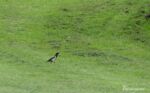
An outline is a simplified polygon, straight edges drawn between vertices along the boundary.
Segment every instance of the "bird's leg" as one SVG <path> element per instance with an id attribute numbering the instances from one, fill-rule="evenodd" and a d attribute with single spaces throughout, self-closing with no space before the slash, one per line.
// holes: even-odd
<path id="1" fill-rule="evenodd" d="M 49 64 L 52 64 L 52 62 L 49 62 Z"/>

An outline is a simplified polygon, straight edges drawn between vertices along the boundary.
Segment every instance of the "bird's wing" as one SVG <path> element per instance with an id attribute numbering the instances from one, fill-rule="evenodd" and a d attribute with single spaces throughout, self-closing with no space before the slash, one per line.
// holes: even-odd
<path id="1" fill-rule="evenodd" d="M 52 61 L 55 57 L 51 57 L 48 61 Z"/>

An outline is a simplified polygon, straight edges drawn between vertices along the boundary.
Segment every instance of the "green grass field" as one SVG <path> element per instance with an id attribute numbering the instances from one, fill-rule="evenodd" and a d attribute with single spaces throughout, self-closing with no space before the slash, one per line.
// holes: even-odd
<path id="1" fill-rule="evenodd" d="M 144 16 L 150 13 L 150 0 L 0 0 L 0 93 L 150 93 L 150 25 L 150 20 L 146 20 Z M 62 54 L 58 58 L 55 64 L 48 64 L 46 61 L 58 51 Z"/>

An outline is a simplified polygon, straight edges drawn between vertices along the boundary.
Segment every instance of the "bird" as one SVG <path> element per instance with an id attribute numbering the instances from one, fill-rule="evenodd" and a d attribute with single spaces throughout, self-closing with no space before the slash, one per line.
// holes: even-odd
<path id="1" fill-rule="evenodd" d="M 53 63 L 54 61 L 54 64 L 57 58 L 60 53 L 58 52 L 56 53 L 55 54 L 55 55 L 51 57 L 48 61 L 48 63 Z"/>

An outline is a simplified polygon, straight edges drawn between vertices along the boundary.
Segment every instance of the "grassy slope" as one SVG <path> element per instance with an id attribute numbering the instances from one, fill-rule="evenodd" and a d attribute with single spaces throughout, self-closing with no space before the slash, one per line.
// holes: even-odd
<path id="1" fill-rule="evenodd" d="M 0 66 L 0 93 L 51 93 L 122 93 L 129 93 L 133 91 L 123 91 L 121 87 L 125 86 L 133 88 L 145 88 L 145 91 L 138 91 L 138 93 L 149 93 L 150 79 L 149 69 L 150 63 L 150 47 L 150 27 L 149 25 L 150 21 L 144 19 L 145 14 L 149 13 L 149 0 L 73 0 L 4 0 L 0 0 Z M 57 51 L 61 51 L 61 57 L 59 57 L 56 64 L 47 65 L 46 60 Z"/>

